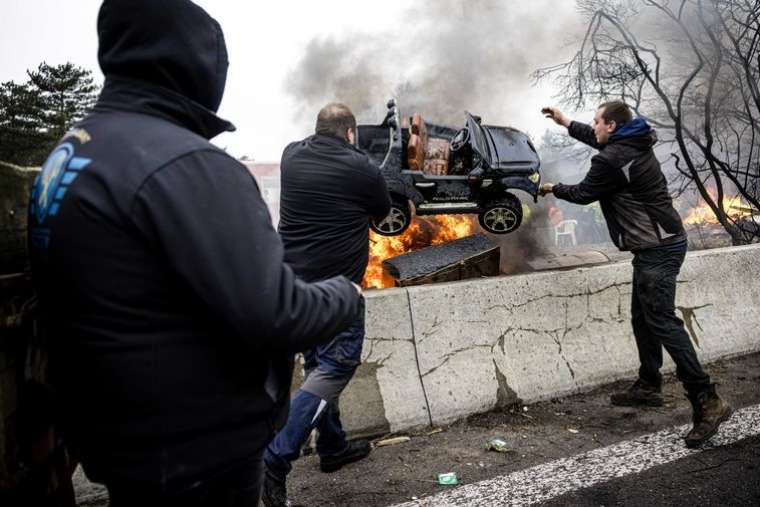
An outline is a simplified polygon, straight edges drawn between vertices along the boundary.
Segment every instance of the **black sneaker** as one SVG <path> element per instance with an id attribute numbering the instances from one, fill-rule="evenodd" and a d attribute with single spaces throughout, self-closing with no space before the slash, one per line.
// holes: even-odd
<path id="1" fill-rule="evenodd" d="M 713 436 L 717 431 L 721 423 L 725 422 L 730 417 L 732 410 L 729 404 L 714 392 L 714 388 L 693 396 L 687 395 L 692 404 L 693 410 L 693 420 L 694 424 L 692 428 L 685 437 L 685 443 L 687 447 L 692 448 L 699 447 Z"/>
<path id="2" fill-rule="evenodd" d="M 265 473 L 264 478 L 264 482 L 262 494 L 262 498 L 263 504 L 267 507 L 291 507 L 292 503 L 288 500 L 285 482 L 273 478 L 269 474 Z"/>
<path id="3" fill-rule="evenodd" d="M 358 441 L 349 442 L 346 448 L 341 452 L 335 454 L 320 456 L 320 470 L 326 473 L 335 472 L 347 464 L 358 461 L 368 456 L 371 451 L 371 447 L 369 441 L 365 440 L 356 440 Z"/>
<path id="4" fill-rule="evenodd" d="M 663 397 L 661 391 L 661 386 L 650 384 L 640 379 L 638 379 L 626 390 L 611 394 L 610 400 L 613 405 L 620 406 L 645 406 L 658 407 L 663 405 Z"/>

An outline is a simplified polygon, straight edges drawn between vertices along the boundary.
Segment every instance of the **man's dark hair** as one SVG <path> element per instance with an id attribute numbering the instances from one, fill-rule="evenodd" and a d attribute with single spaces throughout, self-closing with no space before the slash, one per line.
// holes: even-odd
<path id="1" fill-rule="evenodd" d="M 613 121 L 616 123 L 616 129 L 633 119 L 633 115 L 628 105 L 621 101 L 616 100 L 603 103 L 598 106 L 598 109 L 603 109 L 601 116 L 605 123 L 609 123 Z"/>
<path id="2" fill-rule="evenodd" d="M 345 105 L 341 103 L 329 103 L 320 110 L 317 118 L 315 130 L 315 134 L 331 135 L 342 139 L 346 138 L 348 129 L 356 129 L 356 120 L 350 109 Z"/>

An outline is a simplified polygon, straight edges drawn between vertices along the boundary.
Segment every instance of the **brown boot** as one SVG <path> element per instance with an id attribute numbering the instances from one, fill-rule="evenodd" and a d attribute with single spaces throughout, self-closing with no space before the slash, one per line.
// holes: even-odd
<path id="1" fill-rule="evenodd" d="M 626 389 L 612 394 L 610 400 L 612 405 L 621 406 L 645 406 L 658 407 L 663 405 L 663 398 L 661 390 L 661 386 L 648 383 L 638 378 L 633 384 Z"/>
<path id="2" fill-rule="evenodd" d="M 687 398 L 691 401 L 693 409 L 693 427 L 685 437 L 685 442 L 687 447 L 692 448 L 698 447 L 711 438 L 717 431 L 721 423 L 725 422 L 730 417 L 732 410 L 728 403 L 720 397 L 719 397 L 713 387 L 696 395 L 687 395 Z"/>

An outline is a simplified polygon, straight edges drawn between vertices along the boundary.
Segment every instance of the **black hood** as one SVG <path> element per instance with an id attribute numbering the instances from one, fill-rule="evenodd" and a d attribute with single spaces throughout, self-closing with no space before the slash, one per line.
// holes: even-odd
<path id="1" fill-rule="evenodd" d="M 145 110 L 167 116 L 208 137 L 234 128 L 214 115 L 221 102 L 225 86 L 228 64 L 226 45 L 220 25 L 201 8 L 189 0 L 104 0 L 98 16 L 99 62 L 107 81 L 100 102 L 102 106 L 133 110 Z M 157 106 L 151 98 L 161 99 Z"/>

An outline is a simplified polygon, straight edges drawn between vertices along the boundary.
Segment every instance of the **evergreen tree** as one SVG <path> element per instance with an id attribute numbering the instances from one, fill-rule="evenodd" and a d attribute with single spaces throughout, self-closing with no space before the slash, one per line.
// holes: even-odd
<path id="1" fill-rule="evenodd" d="M 22 166 L 39 165 L 49 149 L 50 144 L 45 125 L 45 107 L 40 91 L 29 84 L 18 84 L 11 81 L 0 84 L 0 160 Z"/>
<path id="2" fill-rule="evenodd" d="M 70 62 L 56 66 L 51 66 L 43 61 L 36 71 L 27 71 L 30 81 L 41 93 L 45 106 L 45 121 L 49 137 L 54 143 L 70 128 L 72 124 L 84 117 L 94 104 L 97 96 L 98 86 L 94 84 L 91 72 L 75 65 Z"/>
<path id="3" fill-rule="evenodd" d="M 99 88 L 93 81 L 92 73 L 71 63 L 55 66 L 51 66 L 43 62 L 36 70 L 27 72 L 30 79 L 27 83 L 19 84 L 11 81 L 0 84 L 0 160 L 24 166 L 41 165 L 50 151 L 72 125 L 83 117 L 94 104 Z"/>

